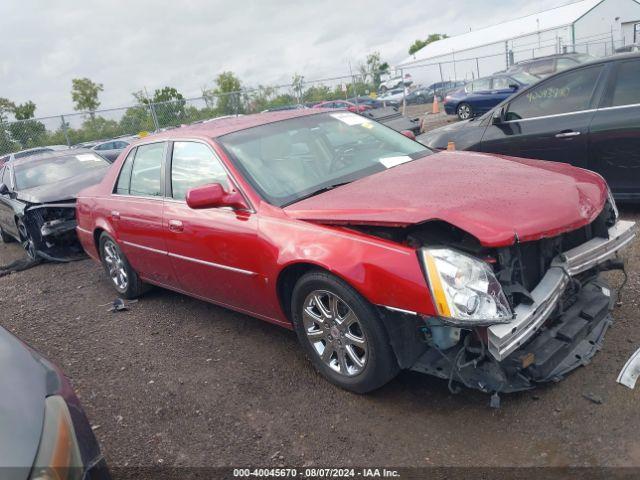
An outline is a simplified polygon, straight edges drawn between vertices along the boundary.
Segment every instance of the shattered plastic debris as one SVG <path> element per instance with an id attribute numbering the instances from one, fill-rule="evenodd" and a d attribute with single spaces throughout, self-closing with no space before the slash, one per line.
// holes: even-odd
<path id="1" fill-rule="evenodd" d="M 116 298 L 112 303 L 103 305 L 101 306 L 105 306 L 109 305 L 109 307 L 108 311 L 110 312 L 125 311 L 129 310 L 129 305 L 130 305 L 137 302 L 137 300 L 133 300 L 129 301 L 126 303 L 125 302 L 122 298 Z"/>

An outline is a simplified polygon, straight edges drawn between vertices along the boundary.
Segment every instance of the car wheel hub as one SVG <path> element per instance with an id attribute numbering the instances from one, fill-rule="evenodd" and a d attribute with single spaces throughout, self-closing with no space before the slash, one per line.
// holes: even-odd
<path id="1" fill-rule="evenodd" d="M 104 252 L 104 260 L 111 278 L 116 287 L 120 290 L 126 290 L 128 283 L 128 274 L 127 274 L 124 262 L 115 244 L 110 240 L 105 243 L 103 248 Z"/>
<path id="2" fill-rule="evenodd" d="M 334 293 L 324 290 L 314 290 L 306 297 L 303 308 L 303 325 L 307 336 L 314 350 L 324 364 L 339 374 L 346 376 L 354 376 L 362 372 L 366 365 L 368 357 L 368 345 L 358 318 L 346 302 Z"/>

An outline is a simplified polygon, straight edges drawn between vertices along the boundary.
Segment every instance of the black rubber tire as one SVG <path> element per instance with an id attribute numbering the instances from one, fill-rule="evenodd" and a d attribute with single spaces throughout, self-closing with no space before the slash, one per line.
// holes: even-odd
<path id="1" fill-rule="evenodd" d="M 299 340 L 305 353 L 316 369 L 330 382 L 344 389 L 358 393 L 366 393 L 382 387 L 398 374 L 399 368 L 382 321 L 375 307 L 344 281 L 324 271 L 311 271 L 302 276 L 295 285 L 292 296 L 291 303 L 292 320 Z M 305 299 L 313 290 L 326 290 L 336 294 L 347 304 L 358 317 L 362 330 L 367 342 L 368 352 L 367 362 L 362 372 L 352 377 L 346 376 L 334 371 L 322 361 L 306 335 L 301 317 Z"/>
<path id="2" fill-rule="evenodd" d="M 104 232 L 100 235 L 99 242 L 99 251 L 101 262 L 108 276 L 109 274 L 109 270 L 104 258 L 104 247 L 106 242 L 110 240 L 114 245 L 123 262 L 126 273 L 128 278 L 127 287 L 124 289 L 119 288 L 109 277 L 110 284 L 118 293 L 118 294 L 127 299 L 134 299 L 139 297 L 148 290 L 148 286 L 141 281 L 138 275 L 131 266 L 126 257 L 114 239 L 107 233 Z"/>
<path id="3" fill-rule="evenodd" d="M 0 241 L 1 239 L 3 243 L 9 243 L 17 241 L 10 235 L 4 232 L 4 231 L 1 226 L 0 229 Z"/>
<path id="4" fill-rule="evenodd" d="M 458 105 L 456 109 L 456 113 L 459 119 L 462 120 L 467 120 L 473 117 L 474 115 L 472 107 L 467 103 L 463 102 Z M 461 116 L 461 109 L 464 107 L 468 107 L 469 115 L 469 116 L 465 118 L 464 119 L 462 114 Z"/>

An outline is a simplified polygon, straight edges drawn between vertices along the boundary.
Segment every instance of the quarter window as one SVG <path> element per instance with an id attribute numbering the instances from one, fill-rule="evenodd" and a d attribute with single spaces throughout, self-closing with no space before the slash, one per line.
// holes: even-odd
<path id="1" fill-rule="evenodd" d="M 124 162 L 120 172 L 115 191 L 115 193 L 127 195 L 130 191 L 130 184 L 133 159 L 135 155 L 136 150 L 134 147 L 129 153 L 125 161 Z"/>
<path id="2" fill-rule="evenodd" d="M 225 170 L 220 162 L 214 155 L 209 147 L 201 143 L 193 142 L 174 142 L 171 167 L 171 173 L 172 195 L 174 199 L 184 200 L 188 191 L 193 188 L 204 185 L 216 183 L 220 183 L 228 192 L 229 186 L 228 178 Z"/>
<path id="3" fill-rule="evenodd" d="M 139 146 L 134 159 L 131 173 L 130 194 L 138 196 L 162 196 L 161 179 L 161 172 L 162 166 L 165 156 L 165 142 L 143 145 Z"/>
<path id="4" fill-rule="evenodd" d="M 617 76 L 612 98 L 612 106 L 620 106 L 640 103 L 640 88 L 638 88 L 638 80 L 640 77 L 640 61 L 632 61 L 619 64 L 617 72 Z"/>
<path id="5" fill-rule="evenodd" d="M 508 107 L 507 120 L 515 120 L 581 111 L 589 108 L 593 92 L 602 66 L 597 66 L 588 68 L 580 69 L 553 78 L 540 84 L 514 99 Z"/>
<path id="6" fill-rule="evenodd" d="M 485 91 L 490 89 L 490 78 L 485 78 L 483 79 L 479 79 L 474 81 L 470 84 L 469 84 L 467 88 L 469 92 L 472 92 Z"/>

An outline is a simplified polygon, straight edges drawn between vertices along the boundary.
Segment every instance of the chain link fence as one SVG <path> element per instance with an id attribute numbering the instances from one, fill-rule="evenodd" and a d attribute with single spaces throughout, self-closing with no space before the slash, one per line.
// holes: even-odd
<path id="1" fill-rule="evenodd" d="M 158 102 L 150 101 L 147 96 L 138 96 L 139 103 L 127 107 L 101 110 L 14 121 L 0 120 L 0 155 L 36 147 L 55 145 L 73 146 L 166 129 L 222 116 L 255 113 L 270 110 L 309 106 L 324 100 L 347 99 L 375 93 L 380 76 L 389 72 L 366 73 L 359 69 L 359 73 L 307 81 L 303 76 L 297 76 L 291 84 L 259 87 L 221 94 L 206 90 L 201 97 Z M 621 41 L 615 41 L 612 34 L 603 34 L 574 44 L 564 45 L 556 40 L 511 50 L 506 48 L 504 52 L 466 58 L 460 52 L 457 59 L 454 51 L 449 59 L 437 62 L 431 61 L 415 62 L 396 70 L 398 75 L 412 74 L 415 83 L 462 80 L 469 81 L 507 68 L 512 64 L 522 60 L 555 53 L 578 52 L 598 56 L 607 56 L 615 53 L 616 48 L 623 46 Z"/>

